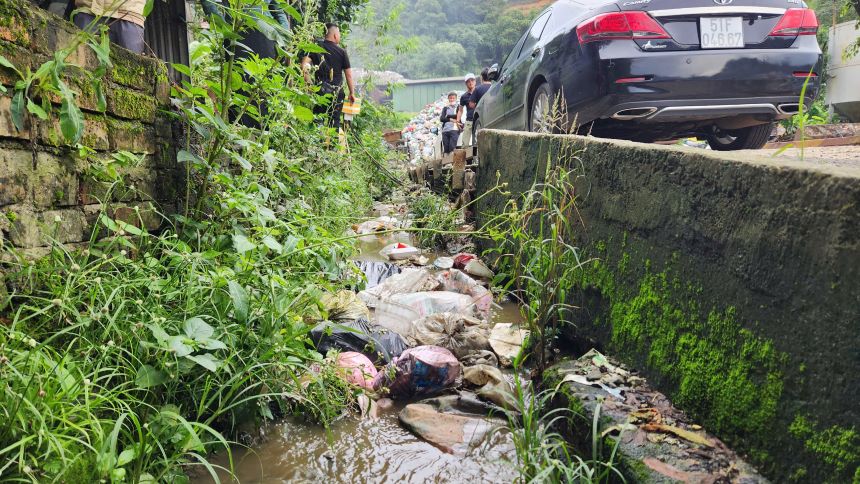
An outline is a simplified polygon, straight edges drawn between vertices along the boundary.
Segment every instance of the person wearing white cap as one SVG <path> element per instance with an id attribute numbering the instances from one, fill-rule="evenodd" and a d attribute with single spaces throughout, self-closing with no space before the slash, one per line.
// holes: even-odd
<path id="1" fill-rule="evenodd" d="M 476 87 L 476 76 L 472 73 L 468 73 L 464 79 L 466 90 L 460 98 L 460 105 L 457 112 L 457 120 L 464 124 L 462 142 L 463 146 L 467 144 L 471 145 L 472 135 L 472 124 L 474 113 L 474 108 L 469 105 L 472 94 Z M 464 118 L 464 110 L 465 112 L 465 121 Z"/>

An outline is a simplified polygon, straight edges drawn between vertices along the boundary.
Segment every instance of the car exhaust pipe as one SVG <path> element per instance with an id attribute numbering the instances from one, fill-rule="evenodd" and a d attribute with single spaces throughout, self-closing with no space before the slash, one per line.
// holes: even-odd
<path id="1" fill-rule="evenodd" d="M 612 117 L 613 119 L 622 120 L 631 120 L 646 117 L 652 115 L 659 109 L 655 107 L 642 107 L 640 108 L 632 108 L 621 110 L 615 113 Z"/>
<path id="2" fill-rule="evenodd" d="M 786 104 L 781 104 L 778 106 L 778 110 L 781 114 L 792 115 L 798 114 L 800 111 L 800 103 L 788 103 Z"/>

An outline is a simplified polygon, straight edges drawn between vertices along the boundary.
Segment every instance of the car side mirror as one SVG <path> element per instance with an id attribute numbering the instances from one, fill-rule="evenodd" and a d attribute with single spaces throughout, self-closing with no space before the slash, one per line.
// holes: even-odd
<path id="1" fill-rule="evenodd" d="M 493 64 L 488 70 L 488 78 L 489 80 L 494 82 L 498 80 L 500 76 L 499 75 L 499 68 L 498 64 Z"/>

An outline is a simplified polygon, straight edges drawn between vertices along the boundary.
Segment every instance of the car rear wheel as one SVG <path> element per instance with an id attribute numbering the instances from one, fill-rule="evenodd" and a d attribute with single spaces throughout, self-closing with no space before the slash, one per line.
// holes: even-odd
<path id="1" fill-rule="evenodd" d="M 706 137 L 709 145 L 713 150 L 722 151 L 729 151 L 749 149 L 760 149 L 766 144 L 772 131 L 773 123 L 768 123 L 735 130 L 722 130 L 716 127 L 713 128 L 713 132 Z"/>
<path id="2" fill-rule="evenodd" d="M 549 133 L 552 129 L 552 95 L 548 84 L 544 83 L 540 85 L 535 93 L 529 113 L 528 128 L 530 132 Z"/>

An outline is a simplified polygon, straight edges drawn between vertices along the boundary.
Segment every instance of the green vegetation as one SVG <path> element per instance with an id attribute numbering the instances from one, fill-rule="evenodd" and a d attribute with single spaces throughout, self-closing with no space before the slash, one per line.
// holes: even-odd
<path id="1" fill-rule="evenodd" d="M 360 282 L 348 259 L 354 250 L 350 240 L 341 236 L 353 218 L 364 213 L 373 197 L 389 189 L 386 179 L 374 176 L 377 164 L 388 156 L 379 140 L 379 127 L 387 122 L 388 111 L 376 108 L 350 132 L 351 144 L 363 148 L 351 154 L 335 149 L 336 134 L 315 123 L 310 109 L 320 100 L 305 83 L 295 64 L 265 59 L 237 60 L 223 51 L 223 42 L 231 33 L 256 27 L 253 17 L 235 16 L 227 26 L 215 21 L 192 53 L 191 80 L 173 90 L 175 113 L 188 129 L 178 158 L 187 168 L 185 202 L 180 216 L 162 215 L 164 231 L 152 235 L 142 228 L 153 213 L 138 208 L 126 209 L 112 202 L 135 188 L 127 183 L 128 176 L 145 163 L 145 157 L 121 151 L 105 157 L 82 145 L 71 146 L 79 164 L 87 166 L 103 209 L 93 221 L 92 242 L 76 251 L 54 243 L 48 256 L 33 262 L 6 245 L 2 250 L 4 289 L 0 296 L 0 475 L 5 482 L 187 482 L 186 472 L 194 465 L 213 471 L 206 457 L 215 450 L 227 451 L 241 424 L 263 422 L 291 412 L 326 425 L 354 402 L 352 391 L 334 375 L 326 358 L 313 350 L 305 335 L 320 315 L 319 296 Z M 301 23 L 283 43 L 284 55 L 292 59 L 322 25 L 300 17 Z M 246 128 L 237 121 L 236 113 L 248 113 L 264 130 Z M 79 141 L 82 125 L 63 132 L 68 141 Z M 37 96 L 22 85 L 22 97 Z M 130 215 L 114 219 L 117 207 Z M 269 111 L 258 109 L 265 98 Z"/>
<path id="2" fill-rule="evenodd" d="M 804 448 L 829 466 L 833 477 L 830 482 L 857 482 L 860 477 L 860 435 L 854 427 L 849 429 L 835 426 L 823 430 L 806 416 L 798 415 L 789 427 L 791 434 L 804 442 Z M 801 475 L 806 473 L 801 470 Z"/>
<path id="3" fill-rule="evenodd" d="M 501 61 L 519 39 L 538 10 L 511 8 L 515 4 L 506 0 L 481 0 L 466 3 L 449 0 L 401 0 L 394 5 L 383 0 L 370 0 L 367 16 L 349 39 L 356 65 L 378 70 L 389 69 L 413 79 L 459 76 L 471 71 L 477 74 L 481 68 Z M 393 41 L 382 40 L 377 29 L 369 26 L 386 25 L 385 36 Z"/>

